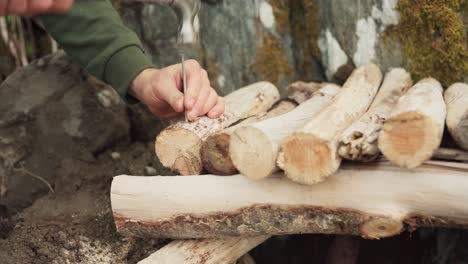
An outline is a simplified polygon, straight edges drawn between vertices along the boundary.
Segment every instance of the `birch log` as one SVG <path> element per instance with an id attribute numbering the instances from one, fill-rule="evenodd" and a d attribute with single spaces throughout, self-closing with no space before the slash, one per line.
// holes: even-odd
<path id="1" fill-rule="evenodd" d="M 446 90 L 444 96 L 445 102 L 447 106 L 447 126 L 450 133 L 458 145 L 463 149 L 468 150 L 468 84 L 464 83 L 455 83 Z"/>
<path id="2" fill-rule="evenodd" d="M 281 142 L 288 136 L 300 128 L 312 117 L 320 110 L 327 105 L 338 92 L 340 87 L 330 83 L 314 93 L 311 99 L 301 104 L 293 110 L 286 114 L 236 129 L 231 137 L 229 154 L 235 167 L 244 175 L 253 179 L 261 179 L 266 177 L 277 170 L 276 162 Z"/>
<path id="3" fill-rule="evenodd" d="M 407 226 L 412 230 L 420 226 L 468 228 L 468 167 L 450 168 L 450 166 L 424 165 L 411 171 L 393 166 L 366 163 L 355 167 L 346 165 L 326 181 L 312 186 L 297 184 L 281 176 L 267 178 L 261 181 L 254 181 L 240 175 L 229 177 L 210 176 L 176 177 L 157 176 L 153 177 L 119 176 L 114 178 L 111 189 L 111 203 L 117 230 L 123 234 L 133 236 L 183 239 L 188 238 L 212 238 L 230 236 L 248 236 L 305 233 L 345 234 L 358 235 L 368 238 L 379 238 L 397 235 Z"/>
<path id="4" fill-rule="evenodd" d="M 154 253 L 147 258 L 137 263 L 139 264 L 221 264 L 219 263 L 229 264 L 233 263 L 249 251 L 270 237 L 266 234 L 261 236 L 251 237 L 234 237 L 211 239 L 183 240 L 174 241 Z"/>
<path id="5" fill-rule="evenodd" d="M 200 155 L 200 150 L 202 142 L 206 137 L 213 133 L 217 132 L 239 120 L 265 112 L 279 99 L 279 94 L 278 90 L 273 84 L 266 82 L 258 82 L 235 91 L 225 97 L 225 113 L 220 117 L 215 119 L 211 119 L 207 117 L 202 117 L 193 122 L 179 122 L 163 130 L 156 138 L 155 147 L 157 156 L 163 165 L 182 175 L 191 175 L 200 174 L 202 167 Z"/>
<path id="6" fill-rule="evenodd" d="M 231 135 L 235 130 L 243 126 L 280 115 L 290 111 L 297 106 L 294 102 L 284 100 L 280 102 L 267 113 L 249 118 L 236 125 L 223 130 L 222 131 L 211 135 L 202 143 L 201 152 L 201 158 L 203 166 L 209 173 L 220 175 L 232 175 L 238 172 L 236 168 L 235 168 L 229 155 L 229 143 Z"/>
<path id="7" fill-rule="evenodd" d="M 287 138 L 281 147 L 282 149 L 278 157 L 278 166 L 284 170 L 287 177 L 296 182 L 304 184 L 313 184 L 322 181 L 327 177 L 333 174 L 338 169 L 342 159 L 337 155 L 338 142 L 343 131 L 366 112 L 374 97 L 379 87 L 382 80 L 382 74 L 379 68 L 373 64 L 366 64 L 358 68 L 353 72 L 340 91 L 334 98 L 330 104 L 323 109 L 315 116 L 302 128 Z"/>
<path id="8" fill-rule="evenodd" d="M 410 74 L 402 68 L 397 68 L 389 71 L 386 75 L 384 81 L 369 109 L 365 114 L 344 131 L 341 137 L 339 144 L 338 152 L 341 157 L 350 160 L 371 161 L 378 157 L 380 153 L 377 143 L 379 133 L 385 121 L 400 97 L 411 87 L 413 83 Z"/>
<path id="9" fill-rule="evenodd" d="M 432 78 L 427 78 L 420 81 L 415 85 L 403 96 L 399 100 L 397 104 L 380 132 L 378 146 L 386 158 L 399 166 L 409 168 L 417 167 L 425 161 L 430 159 L 441 143 L 446 114 L 446 109 L 442 93 L 442 86 L 438 81 Z"/>

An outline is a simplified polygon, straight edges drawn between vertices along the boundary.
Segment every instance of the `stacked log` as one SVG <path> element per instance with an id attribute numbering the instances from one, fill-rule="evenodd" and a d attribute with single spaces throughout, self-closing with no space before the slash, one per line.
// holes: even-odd
<path id="1" fill-rule="evenodd" d="M 343 133 L 340 140 L 338 152 L 341 157 L 350 160 L 371 161 L 377 158 L 380 153 L 377 145 L 379 133 L 385 121 L 400 97 L 412 86 L 412 80 L 410 74 L 400 67 L 389 71 L 386 75 L 382 85 L 377 94 L 368 111 L 348 128 Z"/>
<path id="2" fill-rule="evenodd" d="M 468 84 L 462 83 L 455 83 L 446 90 L 444 96 L 445 101 L 447 108 L 447 119 L 446 121 L 448 129 L 453 138 L 460 147 L 468 151 Z"/>
<path id="3" fill-rule="evenodd" d="M 314 184 L 322 181 L 327 177 L 336 172 L 341 162 L 341 158 L 337 154 L 338 143 L 342 132 L 356 120 L 364 114 L 370 105 L 379 87 L 382 80 L 382 74 L 379 68 L 373 64 L 367 64 L 360 67 L 355 70 L 329 105 L 324 108 L 303 127 L 293 134 L 289 136 L 281 146 L 282 149 L 278 158 L 278 166 L 284 170 L 287 177 L 296 182 L 304 184 Z"/>
<path id="4" fill-rule="evenodd" d="M 229 154 L 230 139 L 233 132 L 237 129 L 246 125 L 268 119 L 288 112 L 295 108 L 296 104 L 290 101 L 282 100 L 267 113 L 249 118 L 241 122 L 237 125 L 233 126 L 211 135 L 204 140 L 201 149 L 201 158 L 203 166 L 209 173 L 220 175 L 232 175 L 238 172 L 233 164 Z"/>
<path id="5" fill-rule="evenodd" d="M 378 145 L 383 154 L 391 161 L 399 166 L 409 168 L 414 168 L 420 165 L 425 161 L 431 158 L 441 143 L 445 121 L 446 113 L 446 109 L 442 92 L 442 86 L 438 81 L 432 78 L 427 78 L 420 81 L 415 85 L 404 95 L 399 100 L 380 133 Z"/>
<path id="6" fill-rule="evenodd" d="M 281 142 L 288 136 L 304 125 L 307 121 L 315 115 L 324 107 L 329 104 L 340 88 L 338 85 L 330 84 L 313 93 L 311 98 L 298 106 L 294 110 L 282 115 L 236 129 L 231 137 L 229 154 L 235 167 L 244 175 L 253 179 L 261 179 L 266 177 L 277 170 L 276 162 L 280 147 Z"/>
<path id="7" fill-rule="evenodd" d="M 225 97 L 225 113 L 220 117 L 215 119 L 211 119 L 207 117 L 202 117 L 193 122 L 179 122 L 165 129 L 157 136 L 155 144 L 156 154 L 163 165 L 181 175 L 197 175 L 201 173 L 202 169 L 200 150 L 203 140 L 210 135 L 223 129 L 238 121 L 267 111 L 275 102 L 279 100 L 279 94 L 278 90 L 273 84 L 266 82 L 259 82 L 240 89 L 232 93 Z"/>
<path id="8" fill-rule="evenodd" d="M 468 227 L 468 176 L 468 166 L 461 163 L 433 163 L 410 170 L 389 165 L 376 163 L 368 165 L 348 165 L 322 183 L 310 186 L 293 183 L 279 174 L 260 181 L 253 181 L 240 175 L 228 177 L 209 176 L 179 177 L 169 177 L 159 176 L 153 177 L 119 176 L 114 178 L 111 189 L 112 208 L 117 228 L 122 234 L 143 237 L 172 238 L 176 239 L 199 238 L 240 237 L 302 233 L 349 234 L 375 239 L 399 234 L 407 227 L 413 229 L 421 226 Z M 425 199 L 420 199 L 423 192 Z"/>

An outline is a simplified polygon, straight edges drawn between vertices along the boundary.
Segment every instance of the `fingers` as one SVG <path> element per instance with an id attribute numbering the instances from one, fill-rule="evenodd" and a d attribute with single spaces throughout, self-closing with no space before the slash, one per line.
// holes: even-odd
<path id="1" fill-rule="evenodd" d="M 0 15 L 6 15 L 8 10 L 7 9 L 9 2 L 8 0 L 4 0 L 0 1 Z"/>
<path id="2" fill-rule="evenodd" d="M 50 11 L 53 12 L 64 12 L 68 10 L 72 5 L 74 1 L 72 0 L 55 0 L 50 8 Z M 38 0 L 34 0 L 32 1 L 36 1 Z"/>
<path id="3" fill-rule="evenodd" d="M 185 63 L 186 70 L 187 86 L 187 91 L 186 91 L 184 104 L 186 109 L 189 111 L 193 109 L 199 96 L 203 84 L 202 79 L 202 70 L 198 62 L 194 60 L 187 60 Z"/>
<path id="4" fill-rule="evenodd" d="M 174 111 L 178 113 L 182 112 L 184 109 L 184 96 L 182 92 L 178 90 L 175 83 L 170 81 L 170 79 L 164 79 L 166 80 L 157 84 L 159 88 L 153 87 L 152 89 L 154 97 L 156 100 L 158 98 L 165 102 L 167 102 Z"/>
<path id="5" fill-rule="evenodd" d="M 16 14 L 21 15 L 26 13 L 28 9 L 28 5 L 27 0 L 9 0 L 8 3 L 6 10 L 7 10 L 7 13 Z"/>
<path id="6" fill-rule="evenodd" d="M 193 121 L 197 119 L 197 117 L 206 114 L 207 111 L 204 112 L 205 105 L 209 98 L 212 89 L 209 82 L 207 73 L 205 70 L 201 69 L 201 78 L 202 84 L 195 104 L 193 108 L 188 112 L 188 116 L 189 120 Z"/>
<path id="7" fill-rule="evenodd" d="M 68 10 L 73 4 L 74 0 L 0 0 L 0 15 L 14 14 L 15 15 L 32 15 L 39 14 L 47 12 L 64 12 Z"/>
<path id="8" fill-rule="evenodd" d="M 218 96 L 216 92 L 213 88 L 210 88 L 210 92 L 208 98 L 203 107 L 200 113 L 200 115 L 204 115 L 208 113 L 217 103 L 218 99 Z"/>
<path id="9" fill-rule="evenodd" d="M 224 99 L 225 98 L 217 96 L 217 102 L 215 106 L 208 112 L 208 117 L 211 118 L 216 118 L 220 116 L 224 113 L 225 108 L 225 104 Z"/>
<path id="10" fill-rule="evenodd" d="M 32 15 L 40 13 L 43 13 L 47 11 L 51 8 L 53 4 L 53 0 L 46 0 L 36 1 L 32 0 L 31 2 L 30 0 L 29 7 L 27 13 L 27 14 Z"/>

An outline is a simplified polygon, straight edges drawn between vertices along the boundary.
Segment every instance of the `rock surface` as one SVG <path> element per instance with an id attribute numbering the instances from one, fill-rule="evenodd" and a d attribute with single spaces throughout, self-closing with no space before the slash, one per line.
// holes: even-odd
<path id="1" fill-rule="evenodd" d="M 65 158 L 71 158 L 92 161 L 93 155 L 122 140 L 128 140 L 130 126 L 125 106 L 115 91 L 86 74 L 62 53 L 58 53 L 39 60 L 14 73 L 0 85 L 0 184 L 1 196 L 0 205 L 9 211 L 13 211 L 26 207 L 36 198 L 49 191 L 48 183 L 53 189 L 58 169 Z"/>

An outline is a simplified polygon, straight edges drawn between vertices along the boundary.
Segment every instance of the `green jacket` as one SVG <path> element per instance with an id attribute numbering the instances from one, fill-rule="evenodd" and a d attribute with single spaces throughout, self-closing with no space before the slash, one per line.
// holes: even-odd
<path id="1" fill-rule="evenodd" d="M 141 43 L 136 34 L 124 25 L 116 11 L 109 0 L 76 0 L 73 6 L 68 12 L 61 14 L 44 15 L 39 17 L 45 28 L 61 46 L 71 58 L 80 64 L 90 73 L 113 86 L 124 99 L 127 98 L 127 92 L 129 85 L 136 75 L 144 69 L 152 66 L 151 61 L 145 53 Z"/>

